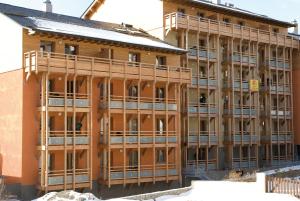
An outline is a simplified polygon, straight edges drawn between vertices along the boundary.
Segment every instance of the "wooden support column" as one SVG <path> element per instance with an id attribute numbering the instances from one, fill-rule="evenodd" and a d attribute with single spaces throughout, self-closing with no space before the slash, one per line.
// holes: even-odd
<path id="1" fill-rule="evenodd" d="M 76 135 L 76 103 L 75 105 L 76 101 L 77 85 L 76 81 L 77 79 L 77 74 L 75 74 L 73 78 L 73 123 L 72 121 L 73 125 L 73 136 L 72 157 L 72 189 L 75 190 L 76 188 L 76 141 L 75 143 Z"/>
<path id="2" fill-rule="evenodd" d="M 40 159 L 41 163 L 41 170 L 40 174 L 41 186 L 42 188 L 46 187 L 46 182 L 47 178 L 45 174 L 47 168 L 45 159 L 47 156 L 45 152 L 46 138 L 45 139 L 46 127 L 46 122 L 47 120 L 45 118 L 45 105 L 47 101 L 45 95 L 46 97 L 46 87 L 47 89 L 46 74 L 44 73 L 42 73 L 42 79 L 40 83 L 41 93 L 41 114 L 40 112 L 41 118 L 41 146 L 42 146 Z"/>
<path id="3" fill-rule="evenodd" d="M 126 174 L 127 160 L 126 156 L 127 152 L 126 145 L 126 138 L 127 128 L 126 124 L 127 120 L 126 105 L 126 97 L 127 81 L 126 77 L 123 81 L 123 173 L 124 175 L 123 180 L 123 184 L 124 188 L 126 185 Z"/>
<path id="4" fill-rule="evenodd" d="M 45 171 L 45 193 L 48 193 L 48 176 L 49 172 L 48 168 L 49 160 L 48 162 L 49 153 L 48 148 L 49 131 L 50 133 L 49 126 L 49 110 L 48 106 L 49 94 L 49 86 L 48 88 L 49 80 L 49 72 L 46 73 L 45 87 L 46 91 L 45 100 L 45 131 L 46 129 L 45 136 Z"/>
<path id="5" fill-rule="evenodd" d="M 166 151 L 166 181 L 168 184 L 169 180 L 169 158 L 168 154 L 169 148 L 169 127 L 168 123 L 169 125 L 168 118 L 169 117 L 168 110 L 168 106 L 169 102 L 168 104 L 169 96 L 169 83 L 166 83 L 165 88 L 166 95 L 165 98 L 165 114 L 166 130 L 166 143 L 165 147 Z"/>
<path id="6" fill-rule="evenodd" d="M 67 145 L 68 147 L 67 140 L 68 135 L 67 120 L 68 116 L 67 107 L 67 102 L 68 96 L 67 92 L 68 78 L 68 70 L 64 78 L 64 181 L 67 181 Z M 64 190 L 68 189 L 67 188 L 67 182 L 64 182 Z"/>
<path id="7" fill-rule="evenodd" d="M 108 143 L 108 186 L 110 189 L 111 185 L 111 137 L 111 111 L 110 107 L 111 99 L 111 90 L 110 86 L 111 80 L 111 76 L 109 79 L 105 78 L 105 84 L 107 88 L 107 95 L 106 93 L 108 104 L 108 109 L 107 118 L 107 122 L 104 123 L 107 123 L 107 127 Z"/>

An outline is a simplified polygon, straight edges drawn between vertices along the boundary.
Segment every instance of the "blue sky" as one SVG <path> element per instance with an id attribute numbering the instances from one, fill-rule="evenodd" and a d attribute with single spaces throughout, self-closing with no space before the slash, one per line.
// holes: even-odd
<path id="1" fill-rule="evenodd" d="M 240 8 L 249 10 L 258 13 L 267 15 L 274 18 L 290 22 L 296 19 L 300 22 L 300 0 L 226 0 L 226 1 L 232 3 L 236 6 Z M 52 0 L 54 7 L 54 12 L 75 16 L 80 16 L 90 4 L 93 0 Z M 39 9 L 43 8 L 43 0 L 0 0 L 1 3 L 6 3 L 35 9 Z M 222 0 L 224 4 L 225 0 Z"/>

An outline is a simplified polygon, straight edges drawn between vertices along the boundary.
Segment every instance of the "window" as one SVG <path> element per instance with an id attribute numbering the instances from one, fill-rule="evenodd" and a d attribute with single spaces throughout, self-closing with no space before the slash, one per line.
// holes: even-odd
<path id="1" fill-rule="evenodd" d="M 206 155 L 207 157 L 206 152 L 206 148 L 199 148 L 198 153 L 198 160 L 203 160 L 201 161 L 206 160 Z"/>
<path id="2" fill-rule="evenodd" d="M 166 151 L 165 150 L 159 149 L 160 150 L 156 150 L 156 163 L 161 164 L 165 163 L 166 161 Z"/>
<path id="3" fill-rule="evenodd" d="M 113 59 L 113 49 L 105 48 L 101 48 L 100 53 L 100 58 L 111 59 Z"/>
<path id="4" fill-rule="evenodd" d="M 138 166 L 138 152 L 136 151 L 130 151 L 129 154 L 129 164 L 130 168 L 137 168 Z"/>
<path id="5" fill-rule="evenodd" d="M 67 81 L 67 91 L 68 95 L 75 93 L 74 92 L 73 88 L 74 82 L 72 81 Z"/>
<path id="6" fill-rule="evenodd" d="M 156 59 L 156 65 L 159 66 L 166 66 L 166 57 L 164 56 L 157 56 Z"/>
<path id="7" fill-rule="evenodd" d="M 165 97 L 165 89 L 163 88 L 156 88 L 156 98 L 160 100 L 161 102 Z"/>
<path id="8" fill-rule="evenodd" d="M 136 64 L 141 61 L 140 59 L 140 55 L 141 54 L 137 53 L 130 52 L 128 56 L 128 61 L 132 63 L 131 66 L 137 66 L 140 64 Z"/>
<path id="9" fill-rule="evenodd" d="M 48 156 L 48 162 L 49 160 L 48 165 L 48 169 L 49 171 L 53 171 L 55 167 L 55 162 L 54 164 L 55 160 L 55 155 L 53 153 L 49 153 Z"/>
<path id="10" fill-rule="evenodd" d="M 67 131 L 73 131 L 73 117 L 72 116 L 68 116 L 67 119 Z"/>
<path id="11" fill-rule="evenodd" d="M 54 129 L 54 117 L 49 117 L 48 122 L 48 127 L 49 131 L 53 131 Z"/>
<path id="12" fill-rule="evenodd" d="M 77 55 L 78 51 L 78 46 L 66 44 L 65 47 L 65 54 L 73 55 Z"/>
<path id="13" fill-rule="evenodd" d="M 48 88 L 49 93 L 50 92 L 54 92 L 54 80 L 50 79 L 52 80 L 48 80 L 48 87 L 47 85 Z"/>
<path id="14" fill-rule="evenodd" d="M 200 18 L 204 18 L 205 16 L 206 15 L 202 12 L 198 11 L 197 14 L 198 17 Z"/>
<path id="15" fill-rule="evenodd" d="M 40 51 L 49 52 L 54 52 L 54 44 L 53 42 L 45 41 L 41 41 L 40 44 Z"/>
<path id="16" fill-rule="evenodd" d="M 230 23 L 230 19 L 228 18 L 223 18 L 223 22 L 227 23 L 228 25 Z"/>
<path id="17" fill-rule="evenodd" d="M 206 102 L 206 96 L 203 92 L 200 96 L 200 102 L 201 104 L 205 104 Z"/>
<path id="18" fill-rule="evenodd" d="M 156 126 L 156 130 L 159 135 L 163 135 L 165 131 L 165 120 L 163 119 L 157 119 Z"/>
<path id="19" fill-rule="evenodd" d="M 199 74 L 200 72 L 200 78 L 206 78 L 206 68 L 202 66 L 200 66 Z"/>
<path id="20" fill-rule="evenodd" d="M 177 8 L 179 9 L 177 10 L 179 14 L 179 16 L 183 16 L 185 13 L 185 9 L 181 8 Z"/>
<path id="21" fill-rule="evenodd" d="M 240 26 L 245 26 L 245 22 L 243 21 L 239 21 L 238 24 Z"/>
<path id="22" fill-rule="evenodd" d="M 199 39 L 199 46 L 201 47 L 205 47 L 206 45 L 205 44 L 205 40 L 203 39 Z"/>
<path id="23" fill-rule="evenodd" d="M 242 156 L 243 158 L 247 158 L 249 154 L 248 151 L 248 147 L 244 146 L 242 148 Z"/>
<path id="24" fill-rule="evenodd" d="M 275 33 L 279 33 L 279 29 L 277 28 L 273 28 L 273 32 Z"/>
<path id="25" fill-rule="evenodd" d="M 67 168 L 68 170 L 73 169 L 73 153 L 67 153 Z"/>
<path id="26" fill-rule="evenodd" d="M 207 131 L 207 122 L 205 120 L 201 120 L 200 123 L 200 131 L 205 132 Z"/>
<path id="27" fill-rule="evenodd" d="M 130 119 L 129 124 L 129 128 L 130 134 L 135 135 L 138 133 L 138 119 L 134 118 L 132 119 Z"/>
<path id="28" fill-rule="evenodd" d="M 130 86 L 128 90 L 129 97 L 134 98 L 138 97 L 138 86 Z"/>

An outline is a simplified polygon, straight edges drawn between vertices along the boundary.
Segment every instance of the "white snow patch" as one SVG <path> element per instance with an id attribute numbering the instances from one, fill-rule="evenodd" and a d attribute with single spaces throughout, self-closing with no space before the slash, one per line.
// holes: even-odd
<path id="1" fill-rule="evenodd" d="M 278 173 L 282 173 L 291 171 L 300 170 L 300 165 L 295 166 L 282 168 L 281 168 L 273 170 L 266 171 L 264 172 L 266 175 L 270 175 Z"/>

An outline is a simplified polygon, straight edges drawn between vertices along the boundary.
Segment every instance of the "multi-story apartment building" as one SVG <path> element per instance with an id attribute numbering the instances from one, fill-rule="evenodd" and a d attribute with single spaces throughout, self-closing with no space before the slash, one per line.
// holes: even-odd
<path id="1" fill-rule="evenodd" d="M 154 0 L 150 1 L 133 0 L 122 2 L 115 0 L 95 0 L 81 17 L 87 19 L 110 20 L 117 23 L 124 21 L 142 28 L 152 34 L 174 45 L 185 49 L 188 53 L 181 58 L 181 64 L 192 70 L 192 83 L 184 94 L 181 126 L 183 130 L 182 137 L 183 166 L 185 174 L 194 176 L 199 174 L 202 170 L 254 168 L 270 165 L 284 164 L 293 160 L 294 154 L 294 135 L 300 131 L 298 127 L 293 125 L 293 69 L 297 70 L 299 53 L 299 36 L 287 33 L 290 27 L 297 27 L 296 23 L 285 22 L 237 8 L 232 4 L 199 0 L 178 1 L 174 0 Z M 126 6 L 126 11 L 118 12 L 118 9 Z M 147 24 L 143 18 L 152 20 Z"/>
<path id="2" fill-rule="evenodd" d="M 294 144 L 299 144 L 300 127 L 293 122 L 299 119 L 297 112 L 298 90 L 298 79 L 294 79 L 299 73 L 299 35 L 288 33 L 288 29 L 297 25 L 236 8 L 232 5 L 198 0 L 177 1 L 173 0 L 95 0 L 80 18 L 51 13 L 51 3 L 46 0 L 47 12 L 0 4 L 0 22 L 6 26 L 1 32 L 0 63 L 1 96 L 0 117 L 0 174 L 4 176 L 10 190 L 16 192 L 24 198 L 35 194 L 35 188 L 42 192 L 69 189 L 92 189 L 98 182 L 117 196 L 120 191 L 116 187 L 140 185 L 146 183 L 161 187 L 162 183 L 181 182 L 182 176 L 196 176 L 208 170 L 254 168 L 284 164 L 294 160 Z M 144 28 L 138 29 L 129 24 Z"/>
<path id="3" fill-rule="evenodd" d="M 96 182 L 109 187 L 113 185 L 141 184 L 146 182 L 155 183 L 177 181 L 181 181 L 181 148 L 180 144 L 181 92 L 191 81 L 191 73 L 189 69 L 179 67 L 181 54 L 185 54 L 184 50 L 170 45 L 138 29 L 126 24 L 122 25 L 89 20 L 52 13 L 50 4 L 47 12 L 0 4 L 0 22 L 6 26 L 1 32 L 1 55 L 0 64 L 1 68 L 0 151 L 0 169 L 9 190 L 16 192 L 25 200 L 37 189 L 41 192 L 69 189 L 91 189 Z"/>

